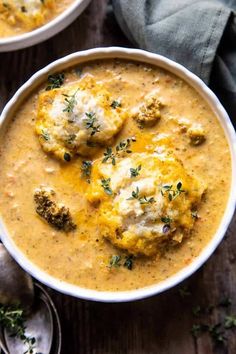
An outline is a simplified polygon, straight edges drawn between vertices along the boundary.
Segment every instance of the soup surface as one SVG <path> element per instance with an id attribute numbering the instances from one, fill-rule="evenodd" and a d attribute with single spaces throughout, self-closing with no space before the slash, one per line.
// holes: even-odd
<path id="1" fill-rule="evenodd" d="M 231 182 L 231 159 L 228 144 L 218 120 L 202 98 L 183 80 L 160 68 L 139 63 L 114 59 L 89 63 L 49 77 L 48 82 L 31 95 L 19 108 L 1 138 L 0 151 L 1 159 L 0 182 L 0 214 L 14 242 L 30 260 L 49 274 L 67 282 L 88 288 L 112 291 L 135 289 L 160 282 L 183 268 L 195 259 L 213 236 L 222 218 L 227 201 Z"/>
<path id="2" fill-rule="evenodd" d="M 68 7 L 74 0 L 61 0 L 57 1 L 53 0 L 0 0 L 0 38 L 1 38 L 19 35 L 23 33 L 29 32 L 45 24 L 50 21 L 68 8 Z"/>

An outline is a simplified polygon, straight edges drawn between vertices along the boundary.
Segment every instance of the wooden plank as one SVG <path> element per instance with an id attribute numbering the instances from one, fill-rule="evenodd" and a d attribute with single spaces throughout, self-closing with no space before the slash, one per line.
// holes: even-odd
<path id="1" fill-rule="evenodd" d="M 49 290 L 58 308 L 62 322 L 63 336 L 63 347 L 62 354 L 224 354 L 236 354 L 236 339 L 234 331 L 228 331 L 228 343 L 224 346 L 214 346 L 208 334 L 196 340 L 190 334 L 191 325 L 195 322 L 216 323 L 223 320 L 225 312 L 236 313 L 236 271 L 235 267 L 236 259 L 236 239 L 235 235 L 236 217 L 228 231 L 227 236 L 210 260 L 194 275 L 186 283 L 191 291 L 191 295 L 182 299 L 177 288 L 155 297 L 137 302 L 120 304 L 107 304 L 84 301 L 63 295 L 50 289 Z M 92 2 L 86 11 L 68 28 L 53 38 L 37 46 L 16 52 L 0 53 L 0 110 L 4 106 L 19 86 L 29 78 L 32 74 L 52 61 L 60 57 L 76 51 L 94 47 L 114 45 L 127 46 L 132 46 L 122 33 L 112 15 L 107 16 L 107 0 L 97 0 Z M 205 314 L 199 319 L 192 316 L 192 308 L 199 304 L 205 307 L 211 304 L 216 304 L 225 296 L 229 296 L 234 300 L 231 309 L 216 308 L 211 314 Z"/>

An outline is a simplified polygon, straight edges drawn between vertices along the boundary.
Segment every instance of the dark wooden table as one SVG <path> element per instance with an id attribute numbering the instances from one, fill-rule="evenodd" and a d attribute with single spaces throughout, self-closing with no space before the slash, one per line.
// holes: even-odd
<path id="1" fill-rule="evenodd" d="M 236 314 L 236 234 L 234 230 L 236 225 L 236 217 L 223 242 L 208 262 L 193 276 L 180 286 L 160 295 L 138 302 L 118 304 L 107 304 L 84 301 L 63 295 L 53 290 L 49 290 L 58 308 L 61 319 L 63 335 L 63 345 L 62 354 L 179 354 L 236 354 L 236 330 L 226 330 L 227 341 L 225 345 L 215 344 L 208 331 L 195 340 L 189 331 L 194 323 L 203 323 L 214 324 L 224 321 L 225 314 Z M 0 110 L 20 85 L 39 69 L 58 58 L 76 51 L 94 47 L 115 45 L 120 46 L 132 46 L 121 32 L 112 14 L 107 14 L 107 0 L 94 0 L 83 14 L 68 28 L 53 38 L 43 43 L 28 49 L 10 53 L 0 53 Z M 225 297 L 231 297 L 232 305 L 227 308 L 218 306 L 211 311 L 207 311 L 208 306 L 217 304 Z M 204 308 L 204 313 L 197 317 L 193 315 L 192 309 L 199 304 Z M 190 293 L 180 297 L 180 290 L 182 286 L 187 286 Z"/>

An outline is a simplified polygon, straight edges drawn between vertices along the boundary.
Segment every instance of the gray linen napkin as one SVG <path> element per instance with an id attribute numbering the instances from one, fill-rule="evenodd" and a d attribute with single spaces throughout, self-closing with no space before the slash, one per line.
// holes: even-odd
<path id="1" fill-rule="evenodd" d="M 236 8 L 236 0 L 125 0 L 113 0 L 113 7 L 117 20 L 127 37 L 137 46 L 147 50 L 161 54 L 182 64 L 201 78 L 206 84 L 210 85 L 221 100 L 232 119 L 236 121 L 236 15 L 234 11 Z"/>

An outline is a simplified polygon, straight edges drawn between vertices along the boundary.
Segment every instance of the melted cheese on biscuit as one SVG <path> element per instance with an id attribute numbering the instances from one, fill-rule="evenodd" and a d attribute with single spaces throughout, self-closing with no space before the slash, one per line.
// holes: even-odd
<path id="1" fill-rule="evenodd" d="M 45 1 L 37 0 L 2 0 L 0 3 L 0 19 L 7 22 L 11 26 L 16 27 L 14 26 L 18 26 L 28 31 L 40 26 L 44 23 L 47 16 L 52 10 L 55 5 L 55 0 L 43 0 Z"/>
<path id="2" fill-rule="evenodd" d="M 198 206 L 205 188 L 204 184 L 188 174 L 183 165 L 172 153 L 165 151 L 161 153 L 134 153 L 129 157 L 118 159 L 115 165 L 104 163 L 99 159 L 94 163 L 90 188 L 87 194 L 88 200 L 92 203 L 99 203 L 100 223 L 103 236 L 107 238 L 115 245 L 133 254 L 153 255 L 159 250 L 164 241 L 169 240 L 176 242 L 181 242 L 184 236 L 188 235 L 194 224 L 192 213 Z M 108 181 L 112 194 L 107 194 L 102 185 L 102 180 Z M 132 177 L 131 170 L 139 168 L 138 175 Z"/>
<path id="3" fill-rule="evenodd" d="M 93 154 L 97 145 L 111 144 L 113 136 L 119 132 L 126 117 L 125 113 L 121 107 L 113 107 L 111 94 L 91 77 L 87 76 L 79 81 L 60 88 L 42 92 L 39 96 L 36 129 L 41 144 L 44 150 L 53 154 L 57 157 L 63 159 L 66 154 L 72 156 L 75 154 L 86 155 Z"/>

